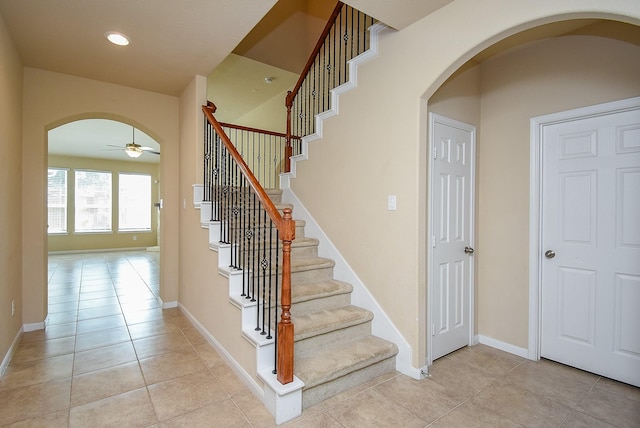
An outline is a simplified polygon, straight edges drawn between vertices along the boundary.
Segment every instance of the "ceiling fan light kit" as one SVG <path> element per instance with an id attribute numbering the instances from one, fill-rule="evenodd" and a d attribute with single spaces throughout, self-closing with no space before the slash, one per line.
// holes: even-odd
<path id="1" fill-rule="evenodd" d="M 143 151 L 140 145 L 133 143 L 129 144 L 128 143 L 125 149 L 125 153 L 130 157 L 134 159 L 140 157 L 142 155 Z"/>

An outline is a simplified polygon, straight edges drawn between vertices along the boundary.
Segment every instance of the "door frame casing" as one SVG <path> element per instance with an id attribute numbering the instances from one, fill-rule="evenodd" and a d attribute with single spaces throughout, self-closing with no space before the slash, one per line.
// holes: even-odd
<path id="1" fill-rule="evenodd" d="M 433 187 L 434 183 L 433 174 L 434 124 L 437 122 L 471 132 L 471 170 L 470 197 L 472 202 L 469 238 L 469 246 L 474 247 L 475 242 L 476 180 L 476 127 L 472 125 L 431 112 L 428 113 L 428 162 L 429 168 L 427 176 L 427 187 L 428 191 L 427 204 L 427 250 L 426 255 L 427 277 L 427 306 L 427 314 L 426 318 L 427 326 L 426 332 L 427 336 L 426 345 L 427 366 L 431 366 L 433 362 L 432 351 L 433 299 L 433 250 L 432 239 L 434 231 L 433 226 Z M 468 313 L 469 319 L 469 344 L 475 344 L 475 314 L 474 310 L 475 304 L 475 257 L 471 256 L 469 266 L 470 274 Z"/>
<path id="2" fill-rule="evenodd" d="M 528 358 L 535 361 L 539 360 L 541 355 L 542 307 L 541 303 L 542 291 L 542 218 L 543 200 L 542 183 L 543 135 L 545 127 L 552 125 L 622 112 L 640 107 L 640 97 L 626 99 L 534 117 L 530 119 L 530 201 L 529 260 L 529 303 Z"/>

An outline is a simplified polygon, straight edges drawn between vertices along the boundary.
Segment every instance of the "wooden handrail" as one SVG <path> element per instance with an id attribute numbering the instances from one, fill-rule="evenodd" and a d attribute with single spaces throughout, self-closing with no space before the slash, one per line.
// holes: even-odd
<path id="1" fill-rule="evenodd" d="M 256 128 L 249 127 L 241 125 L 233 124 L 222 122 L 219 123 L 223 127 L 240 130 L 243 131 L 252 132 L 285 138 L 287 133 L 283 133 Z M 292 139 L 296 139 L 298 140 L 302 138 L 298 136 L 291 136 Z"/>
<path id="2" fill-rule="evenodd" d="M 293 90 L 288 93 L 286 99 L 286 106 L 290 107 L 293 105 L 293 101 L 301 87 L 303 82 L 307 75 L 325 41 L 326 38 L 334 24 L 344 4 L 342 2 L 338 1 L 323 30 L 314 49 L 310 55 L 308 60 Z"/>
<path id="3" fill-rule="evenodd" d="M 281 319 L 277 327 L 278 336 L 277 347 L 277 359 L 276 364 L 277 380 L 284 385 L 293 381 L 294 353 L 294 326 L 291 320 L 291 264 L 290 255 L 292 242 L 295 238 L 295 222 L 292 218 L 292 208 L 283 208 L 283 216 L 277 209 L 265 191 L 224 131 L 221 124 L 213 116 L 217 108 L 211 101 L 201 108 L 208 121 L 213 127 L 227 150 L 236 163 L 252 189 L 278 230 L 280 239 L 283 245 L 283 262 L 281 300 Z"/>
<path id="4" fill-rule="evenodd" d="M 291 170 L 290 165 L 290 159 L 293 154 L 293 150 L 291 142 L 292 137 L 291 120 L 291 110 L 293 102 L 301 87 L 324 43 L 326 38 L 340 13 L 344 5 L 341 1 L 338 1 L 323 30 L 301 73 L 299 78 L 292 91 L 288 91 L 285 101 L 285 105 L 287 110 L 287 119 L 285 147 L 285 160 L 284 171 L 288 173 Z"/>

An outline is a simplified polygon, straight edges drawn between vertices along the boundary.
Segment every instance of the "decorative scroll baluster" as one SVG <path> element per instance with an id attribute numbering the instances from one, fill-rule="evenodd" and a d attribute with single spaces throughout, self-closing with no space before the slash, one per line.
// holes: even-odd
<path id="1" fill-rule="evenodd" d="M 330 108 L 330 91 L 348 80 L 348 61 L 367 50 L 369 46 L 369 39 L 368 28 L 375 23 L 374 19 L 339 1 L 329 20 L 300 77 L 293 90 L 289 92 L 286 98 L 287 116 L 285 160 L 285 171 L 290 172 L 290 163 L 289 158 L 300 153 L 299 145 L 293 146 L 294 135 L 303 136 L 315 133 L 315 116 Z"/>

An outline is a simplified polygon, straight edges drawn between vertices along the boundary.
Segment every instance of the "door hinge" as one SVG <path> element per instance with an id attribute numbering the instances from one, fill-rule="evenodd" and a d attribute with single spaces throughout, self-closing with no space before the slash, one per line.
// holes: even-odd
<path id="1" fill-rule="evenodd" d="M 435 336 L 436 335 L 435 330 L 436 330 L 435 325 L 436 324 L 432 324 L 432 336 Z"/>
<path id="2" fill-rule="evenodd" d="M 434 144 L 433 149 L 433 159 L 437 159 L 437 148 Z"/>
<path id="3" fill-rule="evenodd" d="M 433 249 L 434 247 L 435 249 L 436 243 L 436 239 L 435 235 L 432 235 L 431 244 Z"/>

